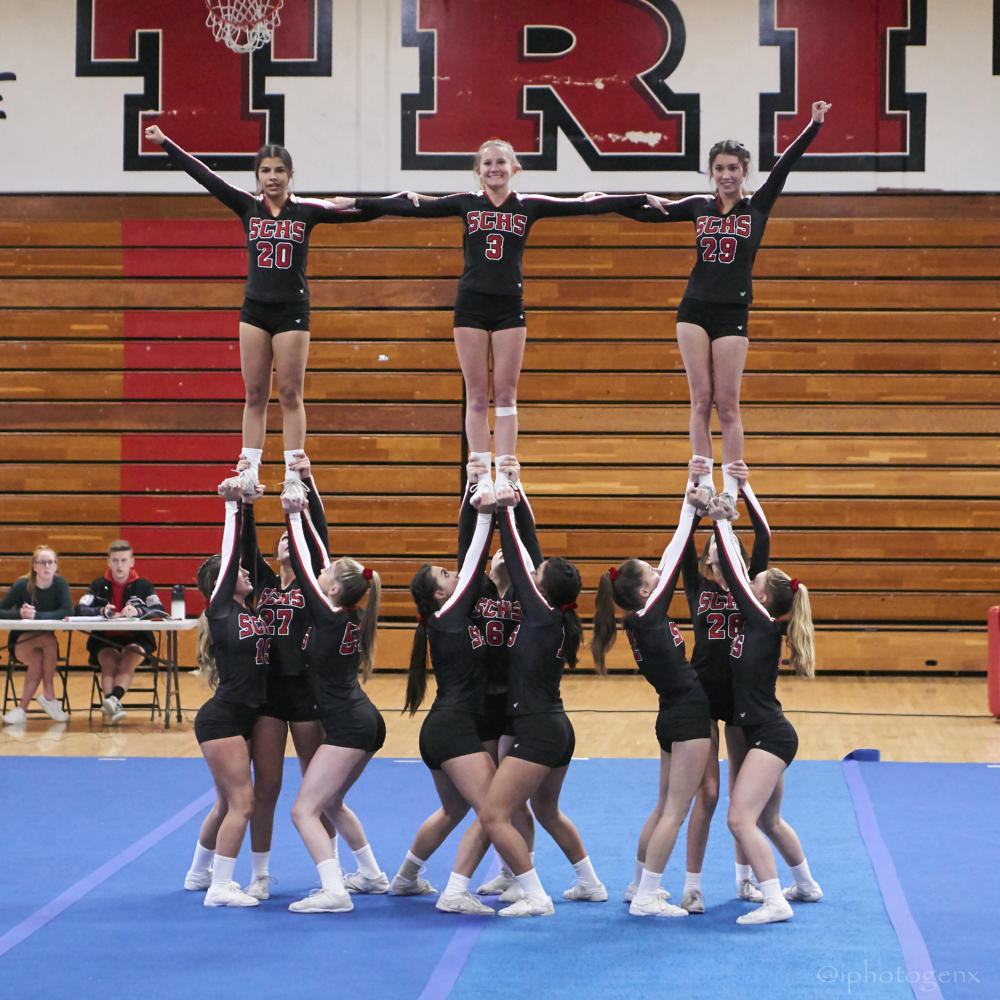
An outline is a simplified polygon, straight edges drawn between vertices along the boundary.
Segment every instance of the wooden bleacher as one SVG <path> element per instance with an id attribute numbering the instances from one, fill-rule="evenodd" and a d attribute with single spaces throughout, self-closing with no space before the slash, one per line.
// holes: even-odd
<path id="1" fill-rule="evenodd" d="M 743 408 L 747 462 L 773 528 L 772 561 L 809 584 L 821 671 L 985 671 L 987 608 L 997 602 L 1000 540 L 1000 401 L 997 338 L 1000 321 L 1000 197 L 947 195 L 783 196 L 758 258 Z M 209 196 L 8 196 L 0 197 L 0 332 L 7 361 L 0 389 L 0 584 L 27 572 L 29 552 L 43 540 L 55 547 L 75 598 L 103 566 L 107 543 L 120 535 L 134 542 L 139 570 L 167 593 L 217 547 L 222 509 L 213 489 L 238 453 L 242 398 L 236 328 L 246 264 L 239 223 Z M 533 230 L 525 260 L 529 340 L 519 392 L 520 456 L 547 554 L 572 556 L 585 578 L 581 612 L 588 617 L 599 572 L 628 555 L 658 557 L 674 522 L 688 454 L 688 388 L 674 338 L 674 315 L 693 256 L 690 226 L 644 226 L 612 216 L 542 222 Z M 327 502 L 334 548 L 378 568 L 386 585 L 379 668 L 405 668 L 414 614 L 406 584 L 422 561 L 452 563 L 462 447 L 461 380 L 451 339 L 450 305 L 461 263 L 459 223 L 384 219 L 365 225 L 317 227 L 310 255 L 313 340 L 306 386 L 310 455 Z M 273 485 L 281 479 L 279 413 L 273 403 L 263 479 Z M 271 546 L 282 526 L 274 499 L 258 505 L 262 546 Z M 611 665 L 628 669 L 628 651 L 620 643 Z M 201 608 L 190 587 L 188 609 Z M 682 596 L 673 611 L 686 619 Z"/>

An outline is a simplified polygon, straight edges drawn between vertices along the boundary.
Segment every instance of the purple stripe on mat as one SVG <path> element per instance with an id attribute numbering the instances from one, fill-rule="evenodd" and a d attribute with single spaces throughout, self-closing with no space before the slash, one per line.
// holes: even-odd
<path id="1" fill-rule="evenodd" d="M 937 977 L 926 944 L 909 908 L 890 853 L 881 834 L 870 797 L 860 771 L 862 765 L 855 761 L 846 760 L 841 764 L 851 795 L 860 830 L 876 875 L 887 911 L 901 947 L 907 971 L 907 979 L 916 998 L 942 998 Z"/>
<path id="2" fill-rule="evenodd" d="M 215 801 L 216 791 L 212 789 L 192 802 L 182 810 L 82 879 L 0 937 L 0 956 L 4 955 L 131 862 L 139 857 Z"/>
<path id="3" fill-rule="evenodd" d="M 490 916 L 485 915 L 481 916 L 460 916 L 461 924 L 449 942 L 437 965 L 431 974 L 418 1000 L 444 1000 L 450 993 Z M 485 876 L 485 881 L 491 881 L 499 872 L 499 866 L 495 856 Z"/>

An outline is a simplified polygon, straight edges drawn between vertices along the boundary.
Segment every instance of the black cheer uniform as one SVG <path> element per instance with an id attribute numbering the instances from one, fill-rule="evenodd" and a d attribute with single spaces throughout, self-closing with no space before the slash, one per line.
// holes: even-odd
<path id="1" fill-rule="evenodd" d="M 312 566 L 317 536 L 312 533 L 312 541 L 307 541 L 305 521 L 309 520 L 308 514 L 288 513 L 286 517 L 289 534 L 289 555 L 311 622 L 306 635 L 304 651 L 313 693 L 328 745 L 357 749 L 374 754 L 384 745 L 386 730 L 383 718 L 361 687 L 358 678 L 361 660 L 360 610 L 356 607 L 335 607 L 320 588 Z"/>
<path id="2" fill-rule="evenodd" d="M 646 202 L 646 195 L 605 195 L 590 200 L 553 198 L 545 195 L 511 192 L 501 206 L 494 206 L 484 190 L 450 195 L 414 204 L 407 198 L 357 198 L 356 207 L 373 214 L 415 217 L 460 217 L 463 223 L 464 269 L 459 281 L 455 306 L 455 325 L 495 331 L 525 326 L 523 301 L 522 260 L 528 234 L 534 222 L 548 217 L 603 214 L 638 207 Z"/>
<path id="3" fill-rule="evenodd" d="M 624 626 L 639 671 L 654 688 L 659 696 L 656 735 L 662 750 L 670 752 L 673 743 L 711 737 L 708 700 L 695 672 L 686 659 L 684 641 L 679 629 L 669 616 L 669 607 L 674 593 L 684 551 L 690 540 L 695 524 L 695 509 L 684 503 L 678 526 L 660 561 L 658 582 L 642 609 L 631 613 L 624 619 Z"/>
<path id="4" fill-rule="evenodd" d="M 752 269 L 770 213 L 792 167 L 801 157 L 819 130 L 821 123 L 811 122 L 783 153 L 762 185 L 752 196 L 741 198 L 729 212 L 723 214 L 718 195 L 693 195 L 666 206 L 666 214 L 649 207 L 624 211 L 624 215 L 643 222 L 694 222 L 697 244 L 697 258 L 684 294 L 682 307 L 690 301 L 733 305 L 745 307 L 752 302 Z M 678 321 L 685 321 L 679 310 Z"/>
<path id="5" fill-rule="evenodd" d="M 245 321 L 253 322 L 255 315 L 272 316 L 276 311 L 267 308 L 267 304 L 286 303 L 298 305 L 297 317 L 302 321 L 283 328 L 308 330 L 309 293 L 307 279 L 308 240 L 312 228 L 318 223 L 353 223 L 367 221 L 375 216 L 363 212 L 334 210 L 327 201 L 289 196 L 277 216 L 273 216 L 263 194 L 256 195 L 230 184 L 167 138 L 163 145 L 170 162 L 186 172 L 240 218 L 247 236 L 248 258 L 248 275 L 245 289 L 246 307 L 250 312 Z"/>
<path id="6" fill-rule="evenodd" d="M 483 567 L 493 532 L 493 514 L 477 514 L 474 531 L 460 563 L 458 580 L 454 592 L 426 622 L 431 658 L 437 685 L 436 696 L 420 730 L 419 745 L 421 757 L 430 769 L 437 770 L 449 759 L 483 751 L 479 728 L 484 711 L 487 674 L 488 631 L 493 631 L 480 616 L 473 616 L 480 604 L 483 591 Z"/>
<path id="7" fill-rule="evenodd" d="M 521 620 L 512 633 L 508 663 L 508 710 L 513 719 L 514 740 L 508 755 L 552 768 L 565 766 L 570 763 L 575 746 L 575 732 L 564 710 L 560 694 L 560 685 L 565 659 L 562 649 L 564 639 L 563 612 L 548 603 L 536 586 L 531 575 L 536 567 L 518 533 L 514 507 L 497 509 L 505 563 L 520 606 Z"/>
<path id="8" fill-rule="evenodd" d="M 743 727 L 748 750 L 759 748 L 778 756 L 787 766 L 794 759 L 798 743 L 795 730 L 785 717 L 776 694 L 776 685 L 787 622 L 775 620 L 753 594 L 735 535 L 729 522 L 715 522 L 714 527 L 723 574 L 742 614 L 742 632 L 731 642 L 730 655 L 733 685 L 734 723 Z"/>
<path id="9" fill-rule="evenodd" d="M 741 631 L 741 613 L 732 595 L 714 580 L 705 577 L 700 572 L 698 555 L 692 538 L 685 547 L 681 567 L 695 640 L 691 662 L 708 697 L 712 718 L 730 724 L 733 720 L 732 675 L 730 665 L 730 643 Z M 754 530 L 754 542 L 751 554 L 749 572 L 751 578 L 767 568 L 769 559 L 770 529 L 763 512 L 748 483 L 741 490 Z"/>
<path id="10" fill-rule="evenodd" d="M 245 511 L 243 522 L 243 551 L 253 554 L 248 570 L 254 588 L 256 612 L 269 626 L 273 632 L 269 652 L 269 664 L 266 702 L 261 707 L 260 714 L 289 722 L 312 721 L 319 719 L 311 682 L 308 677 L 303 649 L 307 630 L 311 623 L 301 590 L 294 576 L 288 587 L 282 587 L 280 575 L 274 571 L 261 554 L 257 541 L 254 509 L 251 504 Z M 307 530 L 314 530 L 317 536 L 316 553 L 313 558 L 314 573 L 323 568 L 320 554 L 328 551 L 328 535 L 325 514 L 314 480 L 310 477 L 307 481 L 310 518 L 306 525 Z"/>
<path id="11" fill-rule="evenodd" d="M 521 608 L 513 585 L 502 595 L 497 594 L 495 585 L 487 578 L 484 582 L 483 592 L 471 615 L 486 642 L 486 681 L 485 708 L 478 733 L 484 742 L 496 741 L 503 735 L 513 735 L 512 719 L 508 713 L 508 662 L 512 637 L 521 620 Z M 539 565 L 543 558 L 537 537 L 534 515 L 522 484 L 516 485 L 521 500 L 513 508 L 518 534 L 533 564 Z M 459 522 L 459 565 L 463 560 L 476 524 L 477 512 L 471 501 L 472 495 L 471 483 L 467 485 Z"/>
<path id="12" fill-rule="evenodd" d="M 241 561 L 239 544 L 241 536 L 243 505 L 233 501 L 227 501 L 219 575 L 206 611 L 212 644 L 212 653 L 218 667 L 218 684 L 211 699 L 202 706 L 195 719 L 195 734 L 199 743 L 221 738 L 240 736 L 250 738 L 259 707 L 264 702 L 270 636 L 267 624 L 250 609 L 236 601 L 234 595 Z"/>

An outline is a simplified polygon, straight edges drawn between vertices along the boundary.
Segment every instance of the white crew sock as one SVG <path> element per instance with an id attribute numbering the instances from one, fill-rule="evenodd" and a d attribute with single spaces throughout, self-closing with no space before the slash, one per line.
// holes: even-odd
<path id="1" fill-rule="evenodd" d="M 227 883 L 233 881 L 233 875 L 237 858 L 226 857 L 216 854 L 213 865 L 213 872 L 212 885 L 214 886 Z"/>
<path id="2" fill-rule="evenodd" d="M 346 892 L 339 864 L 335 859 L 327 859 L 316 864 L 323 890 L 335 895 L 342 895 Z"/>
<path id="3" fill-rule="evenodd" d="M 701 872 L 686 872 L 683 892 L 685 895 L 690 891 L 701 891 L 701 885 L 702 877 Z"/>
<path id="4" fill-rule="evenodd" d="M 213 862 L 215 855 L 215 851 L 205 847 L 198 841 L 190 868 L 191 872 L 208 872 L 213 866 Z"/>
<path id="5" fill-rule="evenodd" d="M 400 867 L 398 872 L 398 876 L 412 882 L 417 878 L 420 872 L 426 863 L 424 859 L 417 858 L 412 852 L 408 850 L 404 861 Z"/>
<path id="6" fill-rule="evenodd" d="M 459 874 L 453 871 L 449 877 L 446 887 L 442 895 L 461 894 L 468 892 L 470 878 Z"/>
<path id="7" fill-rule="evenodd" d="M 265 852 L 251 852 L 252 862 L 252 876 L 254 880 L 269 875 L 269 865 L 270 851 Z"/>
<path id="8" fill-rule="evenodd" d="M 573 864 L 577 879 L 580 884 L 590 888 L 595 888 L 602 884 L 596 874 L 589 856 L 586 856 L 578 862 Z"/>
<path id="9" fill-rule="evenodd" d="M 789 867 L 792 875 L 793 875 L 796 885 L 803 888 L 814 888 L 817 884 L 810 871 L 806 858 L 798 865 Z"/>
<path id="10" fill-rule="evenodd" d="M 365 844 L 361 849 L 352 852 L 358 864 L 360 873 L 368 877 L 374 878 L 381 874 L 373 853 L 369 844 Z"/>

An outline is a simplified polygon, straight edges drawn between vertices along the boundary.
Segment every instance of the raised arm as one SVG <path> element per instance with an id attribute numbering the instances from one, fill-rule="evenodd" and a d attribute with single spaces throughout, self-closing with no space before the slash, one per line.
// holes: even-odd
<path id="1" fill-rule="evenodd" d="M 226 612 L 234 597 L 236 583 L 240 566 L 240 558 L 239 543 L 242 531 L 242 504 L 235 500 L 225 500 L 225 518 L 221 552 L 220 570 L 206 613 L 209 617 Z"/>
<path id="2" fill-rule="evenodd" d="M 682 504 L 677 526 L 661 557 L 658 567 L 660 578 L 640 614 L 645 614 L 655 607 L 662 608 L 665 615 L 672 599 L 686 550 L 693 534 L 697 513 L 695 507 L 685 500 Z"/>
<path id="3" fill-rule="evenodd" d="M 464 558 L 459 567 L 459 576 L 454 592 L 434 615 L 439 619 L 451 614 L 464 618 L 468 616 L 474 603 L 480 595 L 479 583 L 482 577 L 483 567 L 493 532 L 494 519 L 492 513 L 477 513 L 474 532 Z"/>
<path id="4" fill-rule="evenodd" d="M 315 618 L 334 613 L 336 608 L 319 586 L 317 576 L 312 567 L 309 544 L 307 540 L 302 513 L 286 510 L 286 518 L 289 540 L 289 555 L 292 568 L 310 614 Z"/>
<path id="5" fill-rule="evenodd" d="M 768 177 L 751 199 L 751 204 L 765 212 L 769 212 L 784 186 L 791 168 L 797 163 L 817 134 L 831 105 L 824 101 L 817 101 L 812 104 L 812 120 L 799 136 L 787 147 L 773 167 Z"/>
<path id="6" fill-rule="evenodd" d="M 721 568 L 728 587 L 742 614 L 747 619 L 756 618 L 762 621 L 772 621 L 771 616 L 752 591 L 748 574 L 740 553 L 738 541 L 733 530 L 731 522 L 727 520 L 714 521 L 714 526 Z"/>
<path id="7" fill-rule="evenodd" d="M 760 572 L 768 568 L 771 532 L 762 508 L 748 482 L 744 482 L 741 486 L 740 491 L 744 499 L 754 532 L 754 541 L 748 573 L 751 579 Z"/>
<path id="8" fill-rule="evenodd" d="M 199 160 L 185 151 L 165 135 L 156 125 L 146 127 L 145 137 L 163 147 L 171 163 L 187 173 L 220 201 L 241 217 L 248 204 L 254 202 L 254 196 L 249 192 L 230 184 Z"/>
<path id="9" fill-rule="evenodd" d="M 515 508 L 505 507 L 497 511 L 504 561 L 513 588 L 521 605 L 523 615 L 527 618 L 532 611 L 536 616 L 549 613 L 552 609 L 536 586 L 532 574 L 536 568 L 530 554 L 519 535 L 514 512 Z"/>

